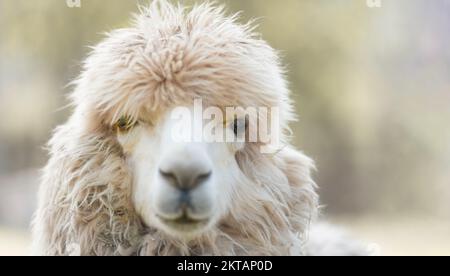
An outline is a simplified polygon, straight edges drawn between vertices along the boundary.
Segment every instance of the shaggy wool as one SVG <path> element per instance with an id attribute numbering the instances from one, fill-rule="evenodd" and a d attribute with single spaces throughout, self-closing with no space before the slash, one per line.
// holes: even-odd
<path id="1" fill-rule="evenodd" d="M 311 159 L 289 145 L 289 123 L 295 119 L 283 68 L 278 55 L 255 31 L 254 23 L 238 24 L 238 15 L 227 15 L 222 7 L 204 2 L 189 9 L 163 1 L 155 1 L 135 15 L 131 27 L 113 31 L 93 49 L 84 63 L 82 72 L 74 84 L 71 100 L 74 111 L 66 123 L 58 127 L 49 143 L 50 158 L 44 170 L 39 195 L 39 206 L 33 223 L 34 253 L 43 255 L 303 255 L 309 224 L 315 218 L 318 208 L 318 200 L 311 174 L 314 165 Z M 124 114 L 136 117 L 145 115 L 156 118 L 174 106 L 191 104 L 198 97 L 206 104 L 222 107 L 231 106 L 280 107 L 281 125 L 279 131 L 282 138 L 273 155 L 260 153 L 259 145 L 249 144 L 237 154 L 236 159 L 245 177 L 234 195 L 233 206 L 217 225 L 197 238 L 189 240 L 178 239 L 143 224 L 136 212 L 130 199 L 133 177 L 124 153 L 110 127 Z"/>

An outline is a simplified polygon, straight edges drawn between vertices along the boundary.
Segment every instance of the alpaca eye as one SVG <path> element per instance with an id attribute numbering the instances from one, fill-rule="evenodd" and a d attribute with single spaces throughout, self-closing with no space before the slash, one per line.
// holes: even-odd
<path id="1" fill-rule="evenodd" d="M 236 137 L 241 137 L 245 134 L 247 127 L 246 120 L 244 119 L 237 119 L 239 118 L 235 119 L 232 125 L 233 131 Z"/>
<path id="2" fill-rule="evenodd" d="M 133 120 L 130 116 L 122 116 L 116 123 L 114 126 L 114 129 L 119 132 L 127 132 L 137 125 L 137 122 Z"/>

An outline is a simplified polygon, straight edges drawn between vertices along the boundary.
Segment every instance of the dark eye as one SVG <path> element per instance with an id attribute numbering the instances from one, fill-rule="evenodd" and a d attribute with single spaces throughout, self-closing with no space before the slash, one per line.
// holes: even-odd
<path id="1" fill-rule="evenodd" d="M 243 119 L 236 118 L 233 123 L 232 126 L 234 133 L 237 137 L 242 137 L 246 132 L 246 121 L 247 120 Z"/>
<path id="2" fill-rule="evenodd" d="M 133 120 L 130 116 L 122 116 L 116 123 L 114 126 L 114 129 L 119 132 L 127 132 L 137 125 L 137 121 Z"/>

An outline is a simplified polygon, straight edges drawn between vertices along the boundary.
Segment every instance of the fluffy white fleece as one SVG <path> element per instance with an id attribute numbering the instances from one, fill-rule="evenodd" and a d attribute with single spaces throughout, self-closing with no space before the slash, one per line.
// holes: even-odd
<path id="1" fill-rule="evenodd" d="M 288 140 L 289 122 L 295 119 L 283 70 L 276 52 L 254 32 L 251 24 L 238 24 L 236 15 L 226 16 L 221 7 L 209 4 L 198 5 L 189 10 L 163 1 L 156 1 L 135 16 L 131 27 L 112 31 L 93 51 L 85 61 L 83 71 L 74 84 L 75 88 L 71 97 L 74 109 L 73 114 L 66 123 L 57 128 L 49 144 L 50 159 L 44 171 L 39 197 L 39 205 L 34 221 L 34 253 L 44 255 L 71 255 L 74 250 L 83 255 L 291 255 L 349 253 L 353 252 L 328 251 L 326 246 L 315 246 L 324 243 L 333 243 L 318 235 L 313 238 L 314 246 L 305 247 L 310 223 L 315 219 L 319 201 L 311 175 L 314 164 L 310 159 L 290 146 Z M 130 197 L 133 178 L 122 149 L 110 127 L 123 114 L 137 117 L 143 114 L 162 114 L 175 105 L 190 104 L 195 97 L 201 97 L 204 102 L 217 106 L 253 106 L 280 107 L 282 140 L 275 155 L 260 154 L 259 145 L 249 144 L 235 157 L 248 185 L 240 185 L 233 198 L 234 206 L 213 229 L 190 241 L 178 240 L 159 230 L 144 225 L 134 209 Z M 344 248 L 345 239 L 338 236 L 338 246 Z"/>

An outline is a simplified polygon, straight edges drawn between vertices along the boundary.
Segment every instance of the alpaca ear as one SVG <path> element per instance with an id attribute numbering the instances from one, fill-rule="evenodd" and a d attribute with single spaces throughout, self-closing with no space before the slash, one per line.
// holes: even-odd
<path id="1" fill-rule="evenodd" d="M 310 222 L 316 218 L 318 212 L 319 200 L 318 194 L 316 192 L 317 187 L 312 178 L 312 172 L 315 168 L 314 161 L 302 153 L 290 147 L 286 147 L 276 156 L 281 159 L 280 167 L 286 176 L 288 180 L 292 192 L 289 198 L 289 205 L 291 212 L 291 222 L 294 227 L 298 229 L 300 233 L 304 232 L 301 230 L 306 230 Z"/>

